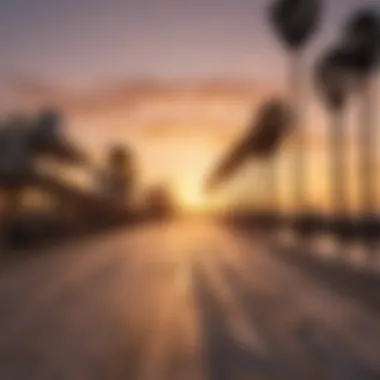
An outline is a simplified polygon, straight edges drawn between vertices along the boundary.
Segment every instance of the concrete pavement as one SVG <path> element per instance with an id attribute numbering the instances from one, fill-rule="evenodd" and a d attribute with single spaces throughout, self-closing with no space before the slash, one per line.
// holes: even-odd
<path id="1" fill-rule="evenodd" d="M 353 301 L 331 291 L 322 284 L 310 279 L 303 272 L 272 255 L 258 237 L 240 233 L 210 222 L 201 223 L 174 222 L 170 224 L 119 232 L 85 242 L 72 244 L 37 256 L 9 268 L 0 278 L 0 379 L 8 380 L 83 379 L 181 380 L 298 379 L 380 379 L 380 320 Z"/>

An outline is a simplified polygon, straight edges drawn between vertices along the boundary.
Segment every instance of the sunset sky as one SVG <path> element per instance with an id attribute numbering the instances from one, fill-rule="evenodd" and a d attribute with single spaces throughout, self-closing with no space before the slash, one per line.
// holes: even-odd
<path id="1" fill-rule="evenodd" d="M 124 142 L 135 148 L 144 183 L 161 181 L 173 185 L 180 196 L 195 204 L 200 191 L 202 180 L 218 158 L 241 135 L 258 104 L 272 94 L 283 93 L 286 80 L 287 61 L 283 50 L 268 25 L 265 10 L 269 0 L 125 0 L 0 0 L 0 29 L 2 56 L 0 63 L 0 109 L 4 116 L 19 109 L 31 112 L 45 105 L 58 105 L 66 117 L 68 133 L 96 159 L 100 160 L 110 142 Z M 360 0 L 326 0 L 325 15 L 321 31 L 311 45 L 308 54 L 308 63 L 325 46 L 336 39 L 343 22 L 351 11 L 367 2 Z M 311 130 L 315 169 L 320 171 L 324 161 L 320 157 L 324 131 L 323 112 L 314 97 L 310 107 L 308 126 Z M 257 169 L 252 168 L 242 173 L 240 188 L 249 198 Z M 317 186 L 313 185 L 316 203 L 323 198 L 322 179 Z"/>

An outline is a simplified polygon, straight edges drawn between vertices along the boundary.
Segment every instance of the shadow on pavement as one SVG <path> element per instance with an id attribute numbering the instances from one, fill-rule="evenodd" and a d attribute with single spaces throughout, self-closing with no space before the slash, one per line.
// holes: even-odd
<path id="1" fill-rule="evenodd" d="M 281 294 L 277 297 L 249 286 L 229 267 L 222 268 L 224 280 L 232 290 L 232 294 L 250 328 L 258 337 L 262 349 L 243 341 L 235 329 L 237 321 L 230 320 L 223 310 L 221 303 L 215 296 L 207 282 L 206 275 L 199 267 L 195 269 L 194 279 L 195 283 L 194 289 L 201 321 L 204 344 L 204 357 L 210 380 L 251 379 L 294 379 L 326 380 L 349 379 L 373 380 L 380 377 L 380 373 L 366 366 L 359 356 L 349 349 L 337 333 L 314 321 L 312 317 L 293 309 L 292 303 L 286 301 L 287 294 Z"/>
<path id="2" fill-rule="evenodd" d="M 229 320 L 220 304 L 213 294 L 207 282 L 206 277 L 200 268 L 194 269 L 194 291 L 198 310 L 200 314 L 201 326 L 201 335 L 204 340 L 204 356 L 206 368 L 206 372 L 210 380 L 253 379 L 293 379 L 280 370 L 277 363 L 265 352 L 258 348 L 256 348 L 246 342 L 242 342 L 234 333 Z"/>

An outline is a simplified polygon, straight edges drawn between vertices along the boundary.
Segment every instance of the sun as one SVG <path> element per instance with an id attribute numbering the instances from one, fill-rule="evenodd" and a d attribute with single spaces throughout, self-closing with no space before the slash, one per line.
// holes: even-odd
<path id="1" fill-rule="evenodd" d="M 179 199 L 180 203 L 184 209 L 189 210 L 197 210 L 204 209 L 206 206 L 205 200 L 202 193 L 201 189 L 198 188 L 194 186 L 192 187 L 188 186 L 188 187 L 182 189 L 179 193 Z"/>

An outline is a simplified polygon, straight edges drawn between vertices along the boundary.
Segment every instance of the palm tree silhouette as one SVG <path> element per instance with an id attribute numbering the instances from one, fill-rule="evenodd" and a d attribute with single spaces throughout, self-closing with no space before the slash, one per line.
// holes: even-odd
<path id="1" fill-rule="evenodd" d="M 63 132 L 63 118 L 60 112 L 54 109 L 47 109 L 39 114 L 29 137 L 31 147 L 36 157 L 49 157 L 76 164 L 82 164 L 86 163 L 87 158 L 85 155 L 73 142 L 69 141 Z"/>
<path id="2" fill-rule="evenodd" d="M 345 126 L 345 112 L 351 88 L 351 76 L 348 66 L 349 52 L 342 46 L 327 51 L 316 65 L 315 74 L 316 83 L 330 115 L 331 123 L 329 131 L 331 134 L 331 186 L 334 208 L 331 212 L 336 212 L 337 222 L 341 220 L 346 210 L 345 161 L 345 152 L 343 139 Z"/>
<path id="3" fill-rule="evenodd" d="M 286 135 L 290 130 L 293 124 L 293 119 L 291 109 L 285 102 L 280 99 L 272 99 L 262 105 L 250 124 L 246 134 L 236 145 L 217 165 L 215 169 L 206 182 L 205 187 L 205 192 L 211 192 L 217 188 L 234 174 L 247 159 L 254 159 L 267 160 L 276 155 Z"/>
<path id="4" fill-rule="evenodd" d="M 374 106 L 371 91 L 371 82 L 375 71 L 380 61 L 380 15 L 377 9 L 371 8 L 365 8 L 355 13 L 348 22 L 345 31 L 345 37 L 351 52 L 349 63 L 354 77 L 357 81 L 359 94 L 362 99 L 362 114 L 360 143 L 361 171 L 361 201 L 364 213 L 367 218 L 371 215 L 376 203 L 374 191 L 376 184 L 372 163 L 374 158 L 373 154 L 376 147 L 373 145 L 376 140 L 374 137 L 374 125 L 373 112 Z"/>
<path id="5" fill-rule="evenodd" d="M 126 202 L 128 205 L 131 200 L 131 194 L 135 184 L 135 158 L 133 152 L 127 147 L 117 144 L 110 147 L 108 151 L 107 162 L 107 172 L 108 192 L 114 199 L 116 201 Z"/>
<path id="6" fill-rule="evenodd" d="M 322 12 L 322 0 L 278 0 L 270 9 L 270 20 L 277 34 L 285 46 L 289 53 L 291 63 L 290 67 L 289 84 L 289 95 L 292 96 L 292 104 L 297 114 L 297 154 L 294 175 L 294 197 L 299 206 L 298 208 L 302 210 L 305 200 L 305 180 L 304 156 L 305 136 L 301 129 L 300 117 L 303 99 L 303 84 L 301 80 L 303 71 L 302 62 L 302 52 L 312 36 L 316 31 L 319 25 Z"/>

